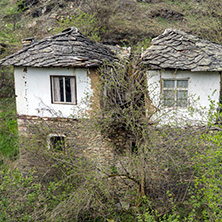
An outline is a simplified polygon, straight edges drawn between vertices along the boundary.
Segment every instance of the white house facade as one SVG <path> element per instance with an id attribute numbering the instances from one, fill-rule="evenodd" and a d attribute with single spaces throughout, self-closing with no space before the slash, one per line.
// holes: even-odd
<path id="1" fill-rule="evenodd" d="M 51 68 L 15 67 L 14 73 L 15 77 L 15 89 L 17 110 L 17 114 L 20 116 L 56 117 L 77 118 L 86 111 L 89 110 L 90 104 L 90 99 L 93 93 L 91 86 L 90 70 L 86 68 Z"/>
<path id="2" fill-rule="evenodd" d="M 105 143 L 98 132 L 95 136 L 88 128 L 88 118 L 81 118 L 89 116 L 90 112 L 99 102 L 93 94 L 96 90 L 99 78 L 98 68 L 105 62 L 109 62 L 116 59 L 115 55 L 110 49 L 103 45 L 92 41 L 80 33 L 77 28 L 73 27 L 53 36 L 44 38 L 38 42 L 28 39 L 25 41 L 26 47 L 16 53 L 5 58 L 0 61 L 0 65 L 14 65 L 15 89 L 18 128 L 20 139 L 20 160 L 25 159 L 25 167 L 29 166 L 39 165 L 41 153 L 36 154 L 40 149 L 44 150 L 69 153 L 73 157 L 77 155 L 83 156 L 97 157 L 99 161 L 105 161 L 112 157 L 112 148 Z"/>
<path id="3" fill-rule="evenodd" d="M 179 122 L 184 121 L 187 123 L 197 123 L 201 122 L 206 123 L 208 119 L 214 112 L 219 107 L 220 91 L 220 79 L 221 77 L 220 72 L 215 72 L 211 73 L 207 72 L 197 72 L 193 73 L 188 71 L 184 71 L 180 70 L 176 72 L 171 70 L 164 70 L 160 71 L 149 71 L 147 74 L 148 83 L 148 87 L 153 107 L 154 106 L 159 110 L 155 116 L 155 118 L 159 118 L 161 115 L 161 122 L 168 123 L 177 121 Z"/>
<path id="4" fill-rule="evenodd" d="M 199 38 L 180 31 L 168 29 L 161 35 L 154 39 L 153 39 L 151 47 L 147 49 L 143 56 L 143 63 L 147 70 L 148 67 L 147 78 L 150 101 L 152 105 L 153 119 L 158 120 L 163 123 L 173 123 L 177 122 L 194 123 L 207 122 L 212 114 L 218 111 L 221 94 L 221 82 L 222 60 L 222 46 Z M 146 112 L 150 112 L 149 108 Z"/>
<path id="5" fill-rule="evenodd" d="M 113 52 L 108 48 L 101 44 L 92 41 L 80 33 L 77 28 L 75 27 L 65 30 L 61 33 L 54 36 L 48 37 L 38 42 L 30 40 L 30 44 L 18 52 L 7 57 L 0 61 L 0 65 L 13 65 L 14 69 L 17 112 L 18 116 L 56 117 L 77 118 L 82 114 L 91 109 L 90 102 L 90 98 L 93 93 L 93 88 L 98 80 L 97 68 L 102 65 L 104 61 L 111 61 L 115 59 Z"/>

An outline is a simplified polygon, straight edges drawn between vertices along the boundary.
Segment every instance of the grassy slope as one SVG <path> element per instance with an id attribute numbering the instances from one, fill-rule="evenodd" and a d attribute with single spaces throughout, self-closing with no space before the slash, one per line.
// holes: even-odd
<path id="1" fill-rule="evenodd" d="M 18 140 L 17 125 L 15 111 L 15 103 L 14 98 L 9 98 L 11 99 L 1 99 L 0 102 L 0 159 L 1 161 L 1 156 L 7 157 L 8 158 L 13 159 L 17 156 L 18 152 L 18 146 L 17 148 Z"/>

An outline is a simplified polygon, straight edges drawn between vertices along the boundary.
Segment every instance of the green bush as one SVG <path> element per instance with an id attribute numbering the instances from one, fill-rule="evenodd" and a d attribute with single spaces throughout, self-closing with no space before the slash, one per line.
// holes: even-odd
<path id="1" fill-rule="evenodd" d="M 57 160 L 54 160 L 53 166 L 48 166 L 46 174 L 42 177 L 41 177 L 34 171 L 23 174 L 18 169 L 10 169 L 6 167 L 0 171 L 0 194 L 1 198 L 0 203 L 0 221 L 104 221 L 105 218 L 109 218 L 115 215 L 113 199 L 108 190 L 108 182 L 107 178 L 100 178 L 98 172 L 93 164 L 91 164 L 89 160 L 85 160 L 81 158 L 76 158 L 74 164 L 64 159 L 59 159 L 57 155 Z M 49 176 L 50 171 L 54 173 L 53 177 Z"/>
<path id="2" fill-rule="evenodd" d="M 195 180 L 197 185 L 195 186 L 199 188 L 199 192 L 193 198 L 191 202 L 194 208 L 194 213 L 199 213 L 202 219 L 206 221 L 218 221 L 218 222 L 222 220 L 222 197 L 221 193 L 222 187 L 222 177 L 221 173 L 222 157 L 222 132 L 218 131 L 204 135 L 204 140 L 205 138 L 206 143 L 210 143 L 209 147 L 205 151 L 203 154 L 198 154 L 195 158 L 197 163 L 196 168 L 199 173 Z"/>
<path id="3" fill-rule="evenodd" d="M 13 159 L 17 157 L 18 153 L 18 138 L 17 125 L 17 121 L 15 113 L 15 103 L 14 98 L 10 98 L 12 99 L 1 99 L 0 102 L 0 152 L 0 157 L 2 156 L 8 158 Z"/>
<path id="4" fill-rule="evenodd" d="M 94 14 L 89 14 L 80 10 L 76 13 L 77 14 L 64 18 L 66 17 L 60 17 L 58 21 L 57 20 L 58 26 L 52 31 L 56 33 L 63 31 L 63 30 L 71 27 L 74 26 L 78 28 L 82 34 L 88 37 L 94 41 L 98 42 L 100 39 L 99 32 L 101 31 L 98 25 L 98 21 Z"/>

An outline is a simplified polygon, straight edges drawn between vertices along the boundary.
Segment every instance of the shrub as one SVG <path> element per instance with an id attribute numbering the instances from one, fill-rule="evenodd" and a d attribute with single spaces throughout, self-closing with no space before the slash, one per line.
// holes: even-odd
<path id="1" fill-rule="evenodd" d="M 10 98 L 12 99 L 1 99 L 0 102 L 1 106 L 0 115 L 0 156 L 5 158 L 9 158 L 13 159 L 17 157 L 18 153 L 18 141 L 17 122 L 15 112 L 15 103 L 14 98 Z"/>

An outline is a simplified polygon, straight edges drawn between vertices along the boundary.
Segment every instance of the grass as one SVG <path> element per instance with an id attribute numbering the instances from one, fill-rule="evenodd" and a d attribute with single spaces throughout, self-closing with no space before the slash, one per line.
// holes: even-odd
<path id="1" fill-rule="evenodd" d="M 15 99 L 13 98 L 3 98 L 5 99 L 0 99 L 0 160 L 2 163 L 5 158 L 10 159 L 15 159 L 18 155 L 18 133 L 16 116 L 15 105 Z"/>

